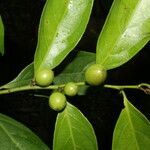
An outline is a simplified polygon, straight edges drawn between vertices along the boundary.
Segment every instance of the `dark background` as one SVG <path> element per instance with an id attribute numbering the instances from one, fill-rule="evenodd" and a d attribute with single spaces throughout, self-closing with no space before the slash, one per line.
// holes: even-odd
<path id="1" fill-rule="evenodd" d="M 27 65 L 32 62 L 36 46 L 37 40 L 38 25 L 41 13 L 45 0 L 0 0 L 0 11 L 5 27 L 5 55 L 0 58 L 0 65 L 1 69 L 0 74 L 0 85 L 7 83 L 11 80 Z M 123 107 L 122 98 L 117 91 L 107 89 L 91 88 L 86 96 L 75 97 L 69 101 L 79 108 L 89 120 L 92 124 L 95 130 L 99 144 L 99 148 L 102 150 L 110 150 L 113 131 L 116 122 L 120 112 Z M 0 112 L 14 118 L 27 126 L 34 132 L 47 144 L 51 147 L 52 143 L 53 130 L 54 126 L 56 113 L 49 108 L 47 100 L 33 96 L 33 92 L 21 92 L 8 95 L 0 95 Z M 120 67 L 112 70 L 108 72 L 108 78 L 106 82 L 110 84 L 138 84 L 144 82 L 150 83 L 150 75 L 149 71 L 150 61 L 149 62 L 150 55 L 149 44 L 142 50 L 132 60 Z M 98 36 L 105 20 L 112 2 L 112 0 L 95 0 L 94 6 L 91 18 L 86 31 L 83 37 L 77 46 L 75 50 L 85 50 L 94 52 Z M 127 95 L 132 103 L 150 119 L 150 97 L 141 91 L 131 90 L 126 90 Z"/>

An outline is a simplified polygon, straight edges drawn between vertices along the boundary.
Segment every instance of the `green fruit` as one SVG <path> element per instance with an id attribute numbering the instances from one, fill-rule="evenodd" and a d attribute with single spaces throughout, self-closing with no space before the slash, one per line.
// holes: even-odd
<path id="1" fill-rule="evenodd" d="M 64 109 L 67 103 L 67 101 L 65 95 L 59 92 L 56 92 L 52 93 L 52 94 L 49 99 L 49 105 L 52 109 L 56 111 L 60 111 Z"/>
<path id="2" fill-rule="evenodd" d="M 75 96 L 77 94 L 78 90 L 78 86 L 73 82 L 68 82 L 70 83 L 67 83 L 64 89 L 65 94 L 69 96 Z"/>
<path id="3" fill-rule="evenodd" d="M 52 70 L 48 69 L 43 69 L 39 71 L 38 71 L 35 76 L 35 81 L 37 85 L 42 86 L 48 86 L 52 83 L 54 78 L 54 74 Z"/>
<path id="4" fill-rule="evenodd" d="M 96 86 L 101 84 L 106 80 L 107 74 L 107 70 L 104 69 L 101 65 L 97 64 L 94 64 L 92 65 L 88 68 L 87 69 L 85 73 L 85 79 L 88 84 Z"/>

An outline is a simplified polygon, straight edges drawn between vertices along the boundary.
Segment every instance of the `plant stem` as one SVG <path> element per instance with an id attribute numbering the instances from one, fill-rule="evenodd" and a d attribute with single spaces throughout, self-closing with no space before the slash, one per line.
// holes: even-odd
<path id="1" fill-rule="evenodd" d="M 136 85 L 120 85 L 122 86 L 118 85 L 104 85 L 105 88 L 109 88 L 118 90 L 129 89 L 138 89 L 140 88 Z"/>
<path id="2" fill-rule="evenodd" d="M 12 88 L 8 89 L 0 90 L 0 95 L 4 94 L 8 94 L 22 91 L 35 90 L 45 90 L 43 89 L 52 90 L 56 90 L 60 88 L 62 88 L 66 85 L 64 84 L 60 84 L 62 85 L 51 85 L 47 87 L 41 87 L 34 85 L 36 86 L 30 85 L 20 87 Z M 83 82 L 79 82 L 75 84 L 79 86 L 85 85 L 85 83 Z"/>
<path id="3" fill-rule="evenodd" d="M 134 85 L 106 85 L 108 84 L 104 85 L 105 88 L 109 88 L 117 90 L 131 89 L 136 89 L 144 91 L 146 94 L 150 94 L 150 84 L 144 83 L 140 83 L 142 84 Z"/>
<path id="4" fill-rule="evenodd" d="M 64 84 L 60 84 L 62 85 L 51 85 L 47 87 L 42 87 L 30 85 L 19 87 L 7 89 L 1 89 L 0 91 L 0 95 L 4 94 L 8 94 L 22 91 L 33 90 L 45 90 L 43 89 L 52 90 L 56 90 L 60 88 L 62 88 L 66 85 Z M 144 83 L 142 83 L 138 85 L 107 85 L 109 84 L 104 85 L 105 88 L 109 88 L 117 90 L 121 90 L 119 91 L 126 89 L 136 89 L 144 91 L 146 94 L 150 94 L 150 84 Z M 74 84 L 77 84 L 75 85 L 82 86 L 87 84 L 84 82 L 78 82 Z"/>

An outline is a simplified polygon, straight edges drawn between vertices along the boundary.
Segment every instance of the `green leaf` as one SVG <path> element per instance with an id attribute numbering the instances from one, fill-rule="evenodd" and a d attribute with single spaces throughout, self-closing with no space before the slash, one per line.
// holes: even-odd
<path id="1" fill-rule="evenodd" d="M 34 63 L 30 64 L 19 73 L 19 74 L 15 79 L 8 83 L 0 87 L 0 89 L 4 89 L 13 88 L 24 86 L 31 84 L 31 82 L 34 76 L 34 68 L 33 64 Z"/>
<path id="2" fill-rule="evenodd" d="M 97 143 L 97 142 L 94 131 L 91 125 L 88 121 L 78 109 L 72 105 L 68 103 L 67 106 L 64 111 L 58 114 L 56 122 L 55 129 L 53 145 L 53 150 L 98 150 Z"/>
<path id="3" fill-rule="evenodd" d="M 0 114 L 0 149 L 3 150 L 49 150 L 49 148 L 30 130 L 26 127 L 20 123 L 2 114 Z"/>
<path id="4" fill-rule="evenodd" d="M 70 82 L 81 82 L 85 81 L 84 77 L 84 73 L 86 69 L 89 65 L 90 64 L 95 62 L 95 53 L 80 51 L 79 51 L 76 56 L 63 70 L 60 74 L 55 77 L 54 82 L 56 84 L 64 84 Z"/>
<path id="5" fill-rule="evenodd" d="M 4 52 L 4 27 L 1 16 L 0 17 L 0 52 L 3 56 Z"/>
<path id="6" fill-rule="evenodd" d="M 52 69 L 61 63 L 63 60 L 67 55 L 76 45 L 84 32 L 88 22 L 90 15 L 93 3 L 93 0 L 47 0 L 41 17 L 39 29 L 38 42 L 37 48 L 36 50 L 34 62 L 35 62 L 35 72 L 41 68 L 47 67 Z"/>
<path id="7" fill-rule="evenodd" d="M 104 26 L 102 31 L 99 37 L 97 45 L 97 49 L 96 62 L 102 65 L 107 69 L 112 69 L 117 67 L 121 65 L 130 60 L 133 56 L 139 52 L 150 39 L 150 1 L 148 0 L 114 0 L 114 2 L 112 6 Z"/>
<path id="8" fill-rule="evenodd" d="M 150 148 L 150 123 L 145 116 L 130 103 L 127 99 L 125 95 L 124 96 L 124 103 L 125 107 L 122 111 L 116 125 L 113 137 L 113 144 L 112 146 L 113 150 L 149 150 Z"/>

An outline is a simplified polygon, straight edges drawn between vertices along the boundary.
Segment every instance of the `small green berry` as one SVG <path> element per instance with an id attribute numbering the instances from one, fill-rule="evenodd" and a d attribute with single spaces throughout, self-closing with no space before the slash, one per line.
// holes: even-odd
<path id="1" fill-rule="evenodd" d="M 54 74 L 52 70 L 48 69 L 43 69 L 39 71 L 38 71 L 35 76 L 35 81 L 37 85 L 42 86 L 48 86 L 52 83 L 54 78 Z"/>
<path id="2" fill-rule="evenodd" d="M 78 90 L 78 86 L 73 82 L 70 82 L 66 84 L 64 90 L 65 94 L 69 96 L 75 96 L 77 94 Z"/>
<path id="3" fill-rule="evenodd" d="M 52 109 L 56 111 L 60 111 L 64 109 L 67 103 L 67 101 L 65 95 L 59 92 L 56 92 L 52 93 L 49 99 L 49 105 Z"/>
<path id="4" fill-rule="evenodd" d="M 85 73 L 85 79 L 88 84 L 95 86 L 102 84 L 106 79 L 107 75 L 107 70 L 104 69 L 101 65 L 97 64 L 94 64 L 92 65 L 88 68 L 87 69 Z"/>

